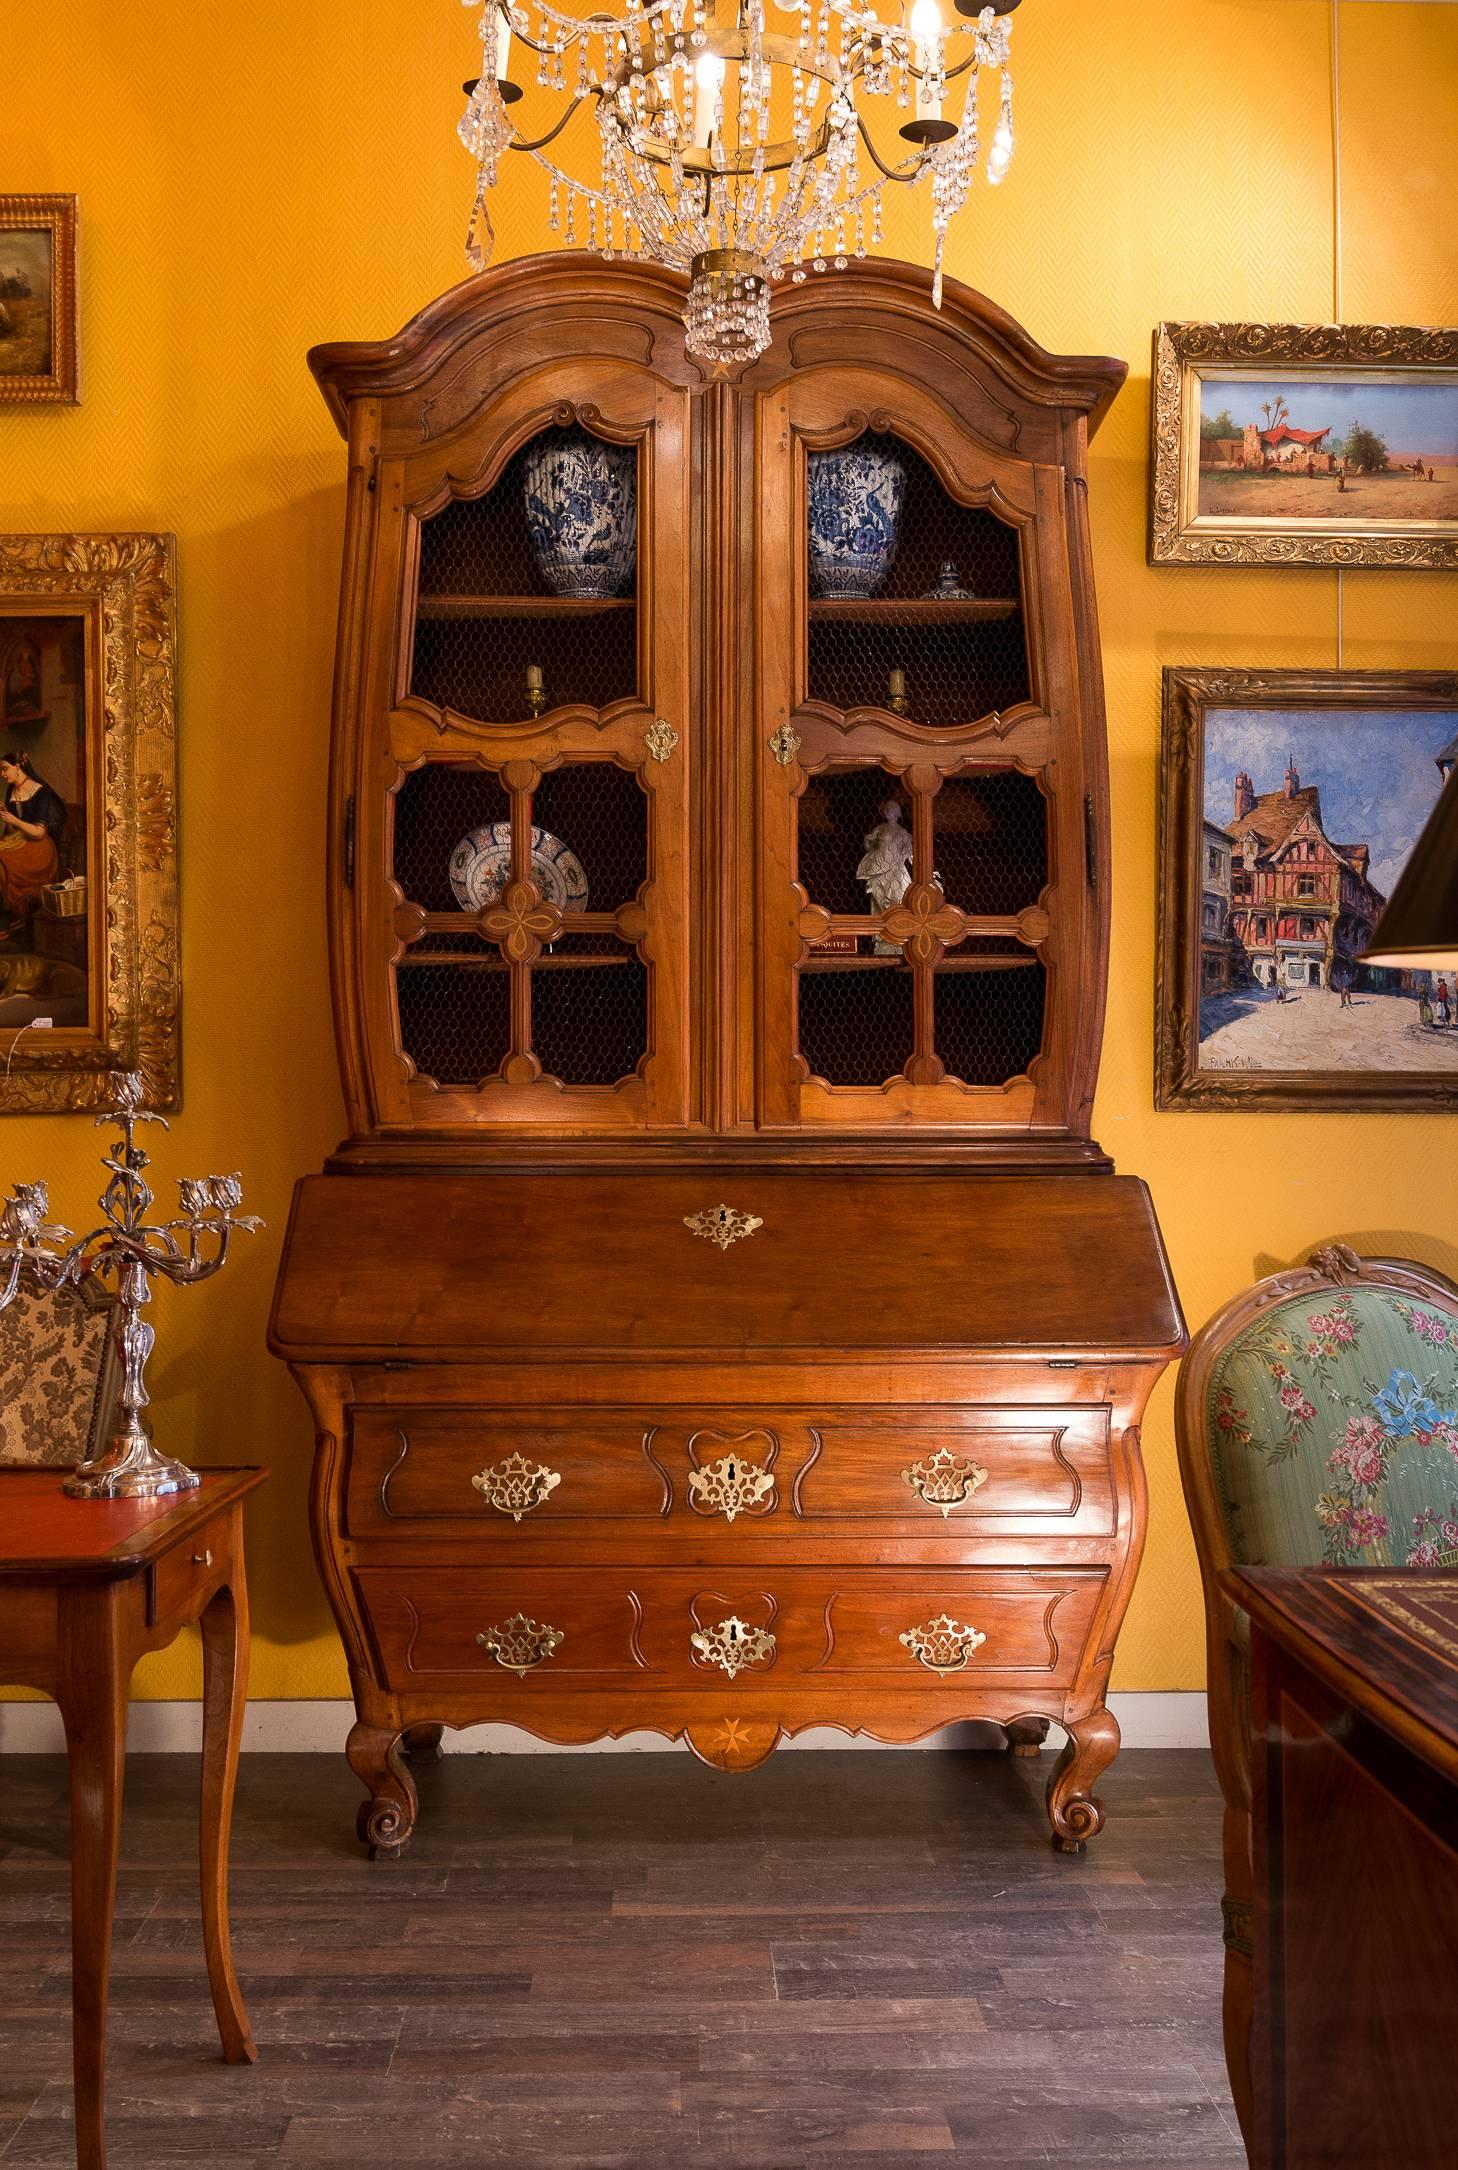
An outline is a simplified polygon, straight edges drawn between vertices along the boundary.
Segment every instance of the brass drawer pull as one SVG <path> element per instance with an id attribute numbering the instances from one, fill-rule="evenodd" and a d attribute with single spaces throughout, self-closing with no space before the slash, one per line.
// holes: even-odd
<path id="1" fill-rule="evenodd" d="M 561 1481 L 561 1475 L 543 1465 L 532 1462 L 518 1452 L 472 1477 L 472 1486 L 480 1492 L 488 1505 L 519 1523 L 523 1516 L 544 1502 Z"/>
<path id="2" fill-rule="evenodd" d="M 752 1628 L 735 1616 L 729 1616 L 712 1629 L 698 1631 L 690 1637 L 692 1650 L 707 1664 L 720 1668 L 732 1679 L 740 1670 L 769 1662 L 775 1654 L 776 1639 L 770 1631 Z"/>
<path id="3" fill-rule="evenodd" d="M 965 1502 L 987 1481 L 988 1471 L 973 1461 L 961 1458 L 943 1446 L 901 1472 L 903 1480 L 926 1504 L 936 1507 L 945 1519 L 954 1507 Z"/>
<path id="4" fill-rule="evenodd" d="M 965 1669 L 973 1652 L 986 1641 L 986 1636 L 975 1628 L 959 1624 L 944 1613 L 900 1634 L 899 1640 L 925 1668 L 944 1675 Z"/>
<path id="5" fill-rule="evenodd" d="M 704 1515 L 722 1514 L 731 1524 L 740 1512 L 753 1512 L 774 1492 L 775 1479 L 771 1471 L 731 1453 L 710 1464 L 693 1469 L 688 1479 L 689 1503 L 694 1511 Z"/>
<path id="6" fill-rule="evenodd" d="M 544 1623 L 536 1622 L 519 1612 L 508 1619 L 503 1625 L 490 1628 L 475 1637 L 477 1644 L 489 1653 L 498 1664 L 520 1676 L 545 1662 L 564 1641 L 564 1632 Z"/>

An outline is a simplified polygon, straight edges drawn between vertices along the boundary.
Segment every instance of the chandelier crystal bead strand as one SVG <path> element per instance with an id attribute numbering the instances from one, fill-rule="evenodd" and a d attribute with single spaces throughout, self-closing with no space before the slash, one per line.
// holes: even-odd
<path id="1" fill-rule="evenodd" d="M 937 0 L 910 0 L 904 12 L 854 0 L 811 0 L 772 9 L 758 0 L 624 0 L 619 11 L 565 15 L 546 0 L 489 0 L 479 20 L 483 63 L 458 131 L 478 170 L 466 255 L 474 270 L 484 269 L 493 248 L 488 201 L 505 150 L 526 154 L 548 174 L 551 228 L 605 256 L 658 263 L 690 276 L 685 319 L 688 351 L 715 364 L 749 363 L 768 346 L 770 283 L 844 267 L 880 238 L 882 198 L 887 187 L 930 180 L 937 303 L 946 230 L 967 199 L 981 156 L 978 103 L 986 80 L 997 115 L 982 167 L 989 184 L 1003 180 L 1013 151 L 1010 15 L 1018 0 L 944 17 Z M 601 176 L 593 186 L 559 163 L 557 149 L 579 107 L 595 108 Z M 565 96 L 537 134 L 518 128 L 508 114 L 531 82 L 537 92 Z"/>

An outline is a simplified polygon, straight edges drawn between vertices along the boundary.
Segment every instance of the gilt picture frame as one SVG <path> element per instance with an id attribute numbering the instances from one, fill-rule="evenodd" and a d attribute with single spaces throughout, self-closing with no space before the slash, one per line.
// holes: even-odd
<path id="1" fill-rule="evenodd" d="M 77 269 L 77 197 L 70 194 L 0 194 L 0 404 L 76 404 L 79 399 L 79 339 Z"/>
<path id="2" fill-rule="evenodd" d="M 1443 569 L 1458 567 L 1458 328 L 1165 322 L 1154 333 L 1149 561 L 1154 565 Z"/>
<path id="3" fill-rule="evenodd" d="M 1160 780 L 1154 1096 L 1159 1110 L 1400 1111 L 1458 1108 L 1458 979 L 1364 964 L 1362 954 L 1458 750 L 1458 671 L 1269 671 L 1170 667 L 1164 673 Z"/>
<path id="4" fill-rule="evenodd" d="M 180 1023 L 175 702 L 175 539 L 165 534 L 0 534 L 0 1114 L 104 1110 L 113 1106 L 122 1074 L 141 1072 L 146 1106 L 163 1111 L 179 1106 Z"/>

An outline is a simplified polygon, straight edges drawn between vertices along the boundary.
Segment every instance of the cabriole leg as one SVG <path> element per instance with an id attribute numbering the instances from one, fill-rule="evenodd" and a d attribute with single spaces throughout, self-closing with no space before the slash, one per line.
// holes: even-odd
<path id="1" fill-rule="evenodd" d="M 358 1721 L 351 1730 L 346 1746 L 346 1755 L 352 1769 L 369 1791 L 370 1798 L 360 1807 L 357 1823 L 358 1836 L 369 1847 L 372 1858 L 400 1856 L 411 1840 L 418 1809 L 418 1798 L 413 1780 L 400 1754 L 400 1733 Z"/>
<path id="2" fill-rule="evenodd" d="M 1067 1725 L 1069 1738 L 1047 1784 L 1047 1807 L 1056 1851 L 1082 1854 L 1087 1840 L 1097 1834 L 1104 1822 L 1104 1808 L 1091 1789 L 1117 1755 L 1120 1739 L 1118 1724 L 1104 1706 Z"/>

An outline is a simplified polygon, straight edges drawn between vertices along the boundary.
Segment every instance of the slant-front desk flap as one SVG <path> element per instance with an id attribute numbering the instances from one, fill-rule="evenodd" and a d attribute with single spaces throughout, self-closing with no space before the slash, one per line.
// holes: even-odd
<path id="1" fill-rule="evenodd" d="M 1046 1178 L 746 1171 L 733 1173 L 315 1176 L 297 1185 L 270 1340 L 285 1359 L 526 1359 L 719 1352 L 850 1351 L 860 1356 L 1018 1347 L 1171 1355 L 1183 1344 L 1183 1323 L 1149 1196 L 1139 1180 L 1103 1175 Z"/>

